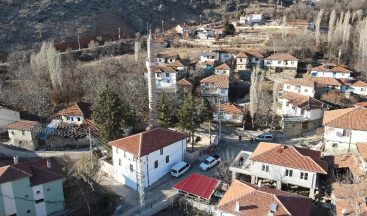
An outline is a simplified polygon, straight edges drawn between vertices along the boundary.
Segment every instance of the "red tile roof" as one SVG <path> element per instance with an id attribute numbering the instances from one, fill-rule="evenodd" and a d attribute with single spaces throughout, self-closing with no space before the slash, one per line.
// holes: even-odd
<path id="1" fill-rule="evenodd" d="M 322 86 L 340 86 L 345 84 L 339 79 L 337 79 L 329 77 L 310 77 L 312 78 L 308 78 L 312 81 L 317 85 Z"/>
<path id="2" fill-rule="evenodd" d="M 351 86 L 362 87 L 367 87 L 367 83 L 359 80 L 356 81 L 351 84 Z"/>
<path id="3" fill-rule="evenodd" d="M 181 59 L 178 59 L 173 62 L 169 64 L 167 64 L 167 66 L 175 68 L 188 66 L 189 64 L 189 62 Z"/>
<path id="4" fill-rule="evenodd" d="M 293 79 L 285 81 L 285 84 L 287 84 L 295 86 L 301 86 L 314 87 L 315 85 L 315 84 L 311 79 L 307 78 L 303 78 L 299 79 Z"/>
<path id="5" fill-rule="evenodd" d="M 195 173 L 191 174 L 191 175 L 174 185 L 173 188 L 174 189 L 187 193 L 191 194 L 198 197 L 205 199 L 210 199 L 211 196 L 219 185 L 220 181 L 217 179 L 202 175 Z"/>
<path id="6" fill-rule="evenodd" d="M 264 59 L 267 60 L 276 60 L 291 61 L 298 61 L 299 59 L 287 53 L 276 53 Z"/>
<path id="7" fill-rule="evenodd" d="M 328 72 L 345 73 L 352 73 L 352 71 L 344 67 L 340 66 L 332 65 L 327 65 L 329 66 L 323 65 L 325 66 L 318 66 L 311 69 L 311 71 L 324 72 Z"/>
<path id="8" fill-rule="evenodd" d="M 89 117 L 91 113 L 90 108 L 91 105 L 88 103 L 82 102 L 78 102 L 58 112 L 58 115 L 63 116 L 80 116 Z"/>
<path id="9" fill-rule="evenodd" d="M 38 124 L 38 122 L 36 121 L 20 120 L 18 121 L 13 123 L 6 126 L 7 129 L 18 130 L 30 131 L 34 129 Z"/>
<path id="10" fill-rule="evenodd" d="M 352 107 L 354 108 L 350 108 L 328 111 L 327 110 L 324 114 L 323 123 L 324 126 L 328 126 L 330 127 L 347 129 L 367 131 L 367 108 L 363 107 Z"/>
<path id="11" fill-rule="evenodd" d="M 279 190 L 261 187 L 260 188 L 252 184 L 247 183 L 243 183 L 237 180 L 235 180 L 228 189 L 221 200 L 218 204 L 218 209 L 224 212 L 227 212 L 234 215 L 242 215 L 261 216 L 268 215 L 268 213 L 272 204 L 277 204 L 276 216 L 283 216 L 287 215 L 298 216 L 310 216 L 312 203 L 311 199 L 295 194 Z M 238 202 L 240 206 L 240 211 L 235 211 L 236 202 Z"/>
<path id="12" fill-rule="evenodd" d="M 162 44 L 167 43 L 163 38 L 159 37 L 157 39 L 156 37 L 153 41 L 153 43 L 158 43 Z"/>
<path id="13" fill-rule="evenodd" d="M 62 168 L 58 162 L 53 158 L 45 158 L 39 160 L 22 163 L 14 164 L 3 167 L 0 168 L 0 183 L 3 183 L 16 180 L 25 177 L 29 177 L 31 186 L 33 186 L 53 181 L 64 178 L 64 174 L 63 173 Z M 47 168 L 47 160 L 49 159 L 51 163 L 51 168 Z"/>
<path id="14" fill-rule="evenodd" d="M 367 143 L 358 143 L 357 146 L 358 151 L 360 156 L 367 162 Z"/>
<path id="15" fill-rule="evenodd" d="M 153 71 L 156 73 L 175 73 L 177 72 L 175 68 L 168 66 L 158 66 L 154 67 Z"/>
<path id="16" fill-rule="evenodd" d="M 212 75 L 208 77 L 201 80 L 200 83 L 212 83 L 218 88 L 229 88 L 229 80 L 228 76 L 224 75 Z"/>
<path id="17" fill-rule="evenodd" d="M 290 104 L 300 108 L 304 108 L 308 110 L 319 109 L 325 107 L 325 104 L 322 102 L 312 97 L 307 96 L 291 92 L 288 92 L 282 96 L 282 98 L 288 100 Z"/>
<path id="18" fill-rule="evenodd" d="M 149 154 L 164 147 L 168 146 L 182 140 L 186 139 L 188 136 L 187 134 L 166 129 L 162 128 L 155 128 L 150 130 L 113 141 L 109 142 L 109 145 L 111 145 L 121 149 L 139 157 Z"/>
<path id="19" fill-rule="evenodd" d="M 222 64 L 218 66 L 217 66 L 213 69 L 218 70 L 230 70 L 230 67 L 225 63 L 223 64 Z"/>
<path id="20" fill-rule="evenodd" d="M 226 113 L 229 113 L 239 115 L 243 115 L 244 113 L 243 108 L 241 108 L 235 105 L 236 104 L 228 103 L 224 103 L 222 104 L 221 105 L 221 110 Z M 216 110 L 220 109 L 219 108 L 219 106 L 216 106 Z"/>
<path id="21" fill-rule="evenodd" d="M 177 85 L 183 86 L 187 86 L 192 87 L 193 85 L 193 83 L 189 80 L 185 78 L 182 79 L 177 82 Z"/>
<path id="22" fill-rule="evenodd" d="M 308 149 L 290 146 L 280 144 L 260 142 L 250 158 L 251 160 L 266 163 L 287 167 L 303 170 L 324 174 L 327 174 L 328 169 L 328 165 L 326 161 L 321 160 L 321 152 Z"/>

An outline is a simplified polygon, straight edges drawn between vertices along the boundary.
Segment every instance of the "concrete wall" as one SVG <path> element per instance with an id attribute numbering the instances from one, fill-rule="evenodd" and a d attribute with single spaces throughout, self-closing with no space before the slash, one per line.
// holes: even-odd
<path id="1" fill-rule="evenodd" d="M 289 138 L 294 137 L 296 137 L 302 135 L 303 133 L 313 129 L 317 128 L 321 126 L 321 119 L 311 121 L 303 122 L 285 121 L 283 120 L 281 127 L 282 127 L 284 135 Z"/>
<path id="2" fill-rule="evenodd" d="M 20 148 L 22 148 L 34 151 L 35 150 L 37 150 L 38 146 L 37 140 L 35 139 L 35 135 L 34 133 L 30 131 L 26 131 L 9 129 L 8 132 L 11 144 Z"/>
<path id="3" fill-rule="evenodd" d="M 64 137 L 60 136 L 56 136 L 52 135 L 46 140 L 45 141 L 47 147 L 55 148 L 56 147 L 64 147 L 69 145 L 70 146 L 88 146 L 90 145 L 89 140 L 87 137 L 82 138 Z"/>
<path id="4" fill-rule="evenodd" d="M 352 86 L 353 90 L 354 88 L 353 92 L 354 94 L 363 95 L 367 95 L 367 87 L 360 87 Z"/>
<path id="5" fill-rule="evenodd" d="M 265 66 L 269 67 L 273 67 L 288 68 L 297 68 L 298 64 L 298 61 L 291 61 L 275 60 L 265 60 Z"/>
<path id="6" fill-rule="evenodd" d="M 367 131 L 363 131 L 353 130 L 351 132 L 351 137 L 349 136 L 343 136 L 343 129 L 341 128 L 334 128 L 326 126 L 325 127 L 324 133 L 325 151 L 332 154 L 338 154 L 347 153 L 349 148 L 351 152 L 353 152 L 357 153 L 357 149 L 356 144 L 362 142 L 360 143 L 364 143 L 367 142 Z"/>
<path id="7" fill-rule="evenodd" d="M 314 77 L 324 77 L 341 78 L 352 78 L 350 73 L 341 73 L 325 72 L 311 71 L 311 76 Z"/>
<path id="8" fill-rule="evenodd" d="M 46 207 L 47 215 L 49 215 L 57 212 L 61 212 L 65 209 L 64 202 L 63 182 L 63 181 L 64 180 L 61 179 L 57 180 L 45 183 L 42 185 L 46 202 Z"/>
<path id="9" fill-rule="evenodd" d="M 284 99 L 282 101 L 282 114 L 285 115 L 295 116 L 302 117 L 311 121 L 315 120 L 320 119 L 323 117 L 324 110 L 320 108 L 320 109 L 307 110 L 303 109 L 303 115 L 302 113 L 302 109 L 291 104 L 288 100 Z"/>

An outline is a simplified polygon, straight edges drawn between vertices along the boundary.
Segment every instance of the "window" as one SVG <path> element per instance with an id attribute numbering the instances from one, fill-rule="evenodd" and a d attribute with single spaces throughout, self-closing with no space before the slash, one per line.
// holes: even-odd
<path id="1" fill-rule="evenodd" d="M 11 131 L 11 134 L 14 135 L 15 134 L 14 131 Z"/>
<path id="2" fill-rule="evenodd" d="M 301 115 L 304 115 L 305 111 L 304 109 L 301 109 Z"/>
<path id="3" fill-rule="evenodd" d="M 25 194 L 25 198 L 28 198 L 30 196 L 26 195 Z"/>
<path id="4" fill-rule="evenodd" d="M 343 129 L 342 137 L 343 136 L 350 136 L 350 131 L 348 130 Z"/>
<path id="5" fill-rule="evenodd" d="M 47 191 L 50 191 L 50 188 L 47 188 Z"/>
<path id="6" fill-rule="evenodd" d="M 160 155 L 163 155 L 163 148 L 161 148 L 160 151 Z"/>
<path id="7" fill-rule="evenodd" d="M 289 85 L 287 85 L 287 89 L 290 89 L 291 86 Z"/>
<path id="8" fill-rule="evenodd" d="M 22 135 L 25 135 L 25 131 L 22 130 Z"/>
<path id="9" fill-rule="evenodd" d="M 304 180 L 308 180 L 308 173 L 305 173 L 304 176 Z"/>
<path id="10" fill-rule="evenodd" d="M 67 117 L 67 121 L 70 121 L 70 117 Z"/>
<path id="11" fill-rule="evenodd" d="M 157 159 L 154 163 L 154 168 L 158 168 L 158 161 Z"/>
<path id="12" fill-rule="evenodd" d="M 264 165 L 263 163 L 262 167 L 262 171 L 269 172 L 269 165 Z"/>
<path id="13" fill-rule="evenodd" d="M 43 197 L 42 199 L 35 200 L 35 203 L 45 202 L 44 201 Z"/>
<path id="14" fill-rule="evenodd" d="M 75 118 L 71 117 L 71 121 L 74 121 L 74 119 Z"/>
<path id="15" fill-rule="evenodd" d="M 130 168 L 129 166 L 131 172 L 133 172 L 133 166 L 134 165 L 130 164 Z"/>
<path id="16" fill-rule="evenodd" d="M 31 210 L 27 210 L 27 214 L 31 213 Z"/>
<path id="17" fill-rule="evenodd" d="M 166 77 L 169 77 L 169 73 L 166 73 Z"/>
<path id="18" fill-rule="evenodd" d="M 293 170 L 286 169 L 286 174 L 284 175 L 291 177 L 293 176 Z"/>
<path id="19" fill-rule="evenodd" d="M 118 159 L 118 163 L 120 167 L 121 165 L 121 159 Z"/>
<path id="20" fill-rule="evenodd" d="M 300 179 L 303 179 L 304 177 L 304 173 L 302 171 L 300 174 Z"/>
<path id="21" fill-rule="evenodd" d="M 123 156 L 124 154 L 124 158 L 126 158 L 126 152 L 125 150 Z"/>
<path id="22" fill-rule="evenodd" d="M 40 194 L 40 191 L 35 192 L 38 194 Z"/>
<path id="23" fill-rule="evenodd" d="M 286 101 L 286 106 L 289 106 L 289 101 Z"/>
<path id="24" fill-rule="evenodd" d="M 362 93 L 363 91 L 367 91 L 366 90 L 365 88 L 361 88 Z"/>
<path id="25" fill-rule="evenodd" d="M 278 64 L 281 64 L 281 61 L 278 61 Z"/>
<path id="26" fill-rule="evenodd" d="M 308 92 L 308 89 L 304 89 L 304 92 Z"/>
<path id="27" fill-rule="evenodd" d="M 221 89 L 220 91 L 223 95 L 224 93 L 225 95 L 226 91 L 225 89 Z"/>
<path id="28" fill-rule="evenodd" d="M 78 116 L 77 121 L 81 121 L 81 118 L 79 117 Z"/>
<path id="29" fill-rule="evenodd" d="M 159 74 L 157 72 L 156 75 L 157 79 L 159 76 Z"/>
<path id="30" fill-rule="evenodd" d="M 166 163 L 169 163 L 169 155 L 167 155 L 166 158 Z"/>
<path id="31" fill-rule="evenodd" d="M 239 59 L 240 62 L 244 61 L 242 60 L 244 59 Z"/>
<path id="32" fill-rule="evenodd" d="M 116 146 L 115 149 L 116 154 L 118 154 L 118 148 Z"/>

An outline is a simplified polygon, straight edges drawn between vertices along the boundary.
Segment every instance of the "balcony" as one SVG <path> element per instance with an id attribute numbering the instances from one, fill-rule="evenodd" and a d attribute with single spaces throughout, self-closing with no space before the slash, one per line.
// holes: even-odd
<path id="1" fill-rule="evenodd" d="M 252 153 L 252 152 L 245 151 L 241 151 L 232 162 L 230 168 L 231 171 L 238 173 L 246 174 L 247 175 L 251 175 L 251 169 L 250 171 L 251 166 L 251 162 L 249 159 Z M 240 160 L 241 156 L 243 159 L 243 163 L 241 164 Z"/>

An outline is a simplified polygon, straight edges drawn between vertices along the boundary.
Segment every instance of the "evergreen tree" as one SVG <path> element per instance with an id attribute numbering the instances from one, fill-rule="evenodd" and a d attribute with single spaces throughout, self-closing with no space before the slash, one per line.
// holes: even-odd
<path id="1" fill-rule="evenodd" d="M 107 142 L 117 138 L 120 136 L 121 121 L 123 120 L 123 114 L 124 108 L 117 94 L 115 94 L 109 86 L 106 86 L 98 95 L 95 102 L 93 106 L 93 118 L 99 130 L 100 136 L 104 144 L 108 143 Z"/>
<path id="2" fill-rule="evenodd" d="M 194 150 L 194 134 L 195 130 L 199 127 L 201 122 L 200 109 L 197 109 L 196 105 L 198 104 L 196 98 L 192 95 L 188 95 L 185 99 L 178 113 L 178 117 L 179 121 L 178 126 L 183 129 L 189 132 L 190 132 L 191 136 L 192 150 Z"/>
<path id="3" fill-rule="evenodd" d="M 228 35 L 232 35 L 234 34 L 236 30 L 233 24 L 229 23 L 227 20 L 224 25 L 224 33 Z"/>
<path id="4" fill-rule="evenodd" d="M 161 94 L 161 95 L 158 102 L 158 114 L 157 118 L 158 122 L 159 125 L 164 128 L 168 128 L 172 126 L 172 118 L 170 112 L 169 106 L 167 104 L 165 99 L 165 95 L 163 94 Z"/>
<path id="5" fill-rule="evenodd" d="M 205 98 L 203 98 L 203 102 L 201 108 L 201 114 L 200 112 L 201 117 L 201 121 L 204 122 L 209 122 L 209 131 L 210 145 L 211 143 L 211 124 L 213 116 L 213 111 L 210 102 Z"/>

